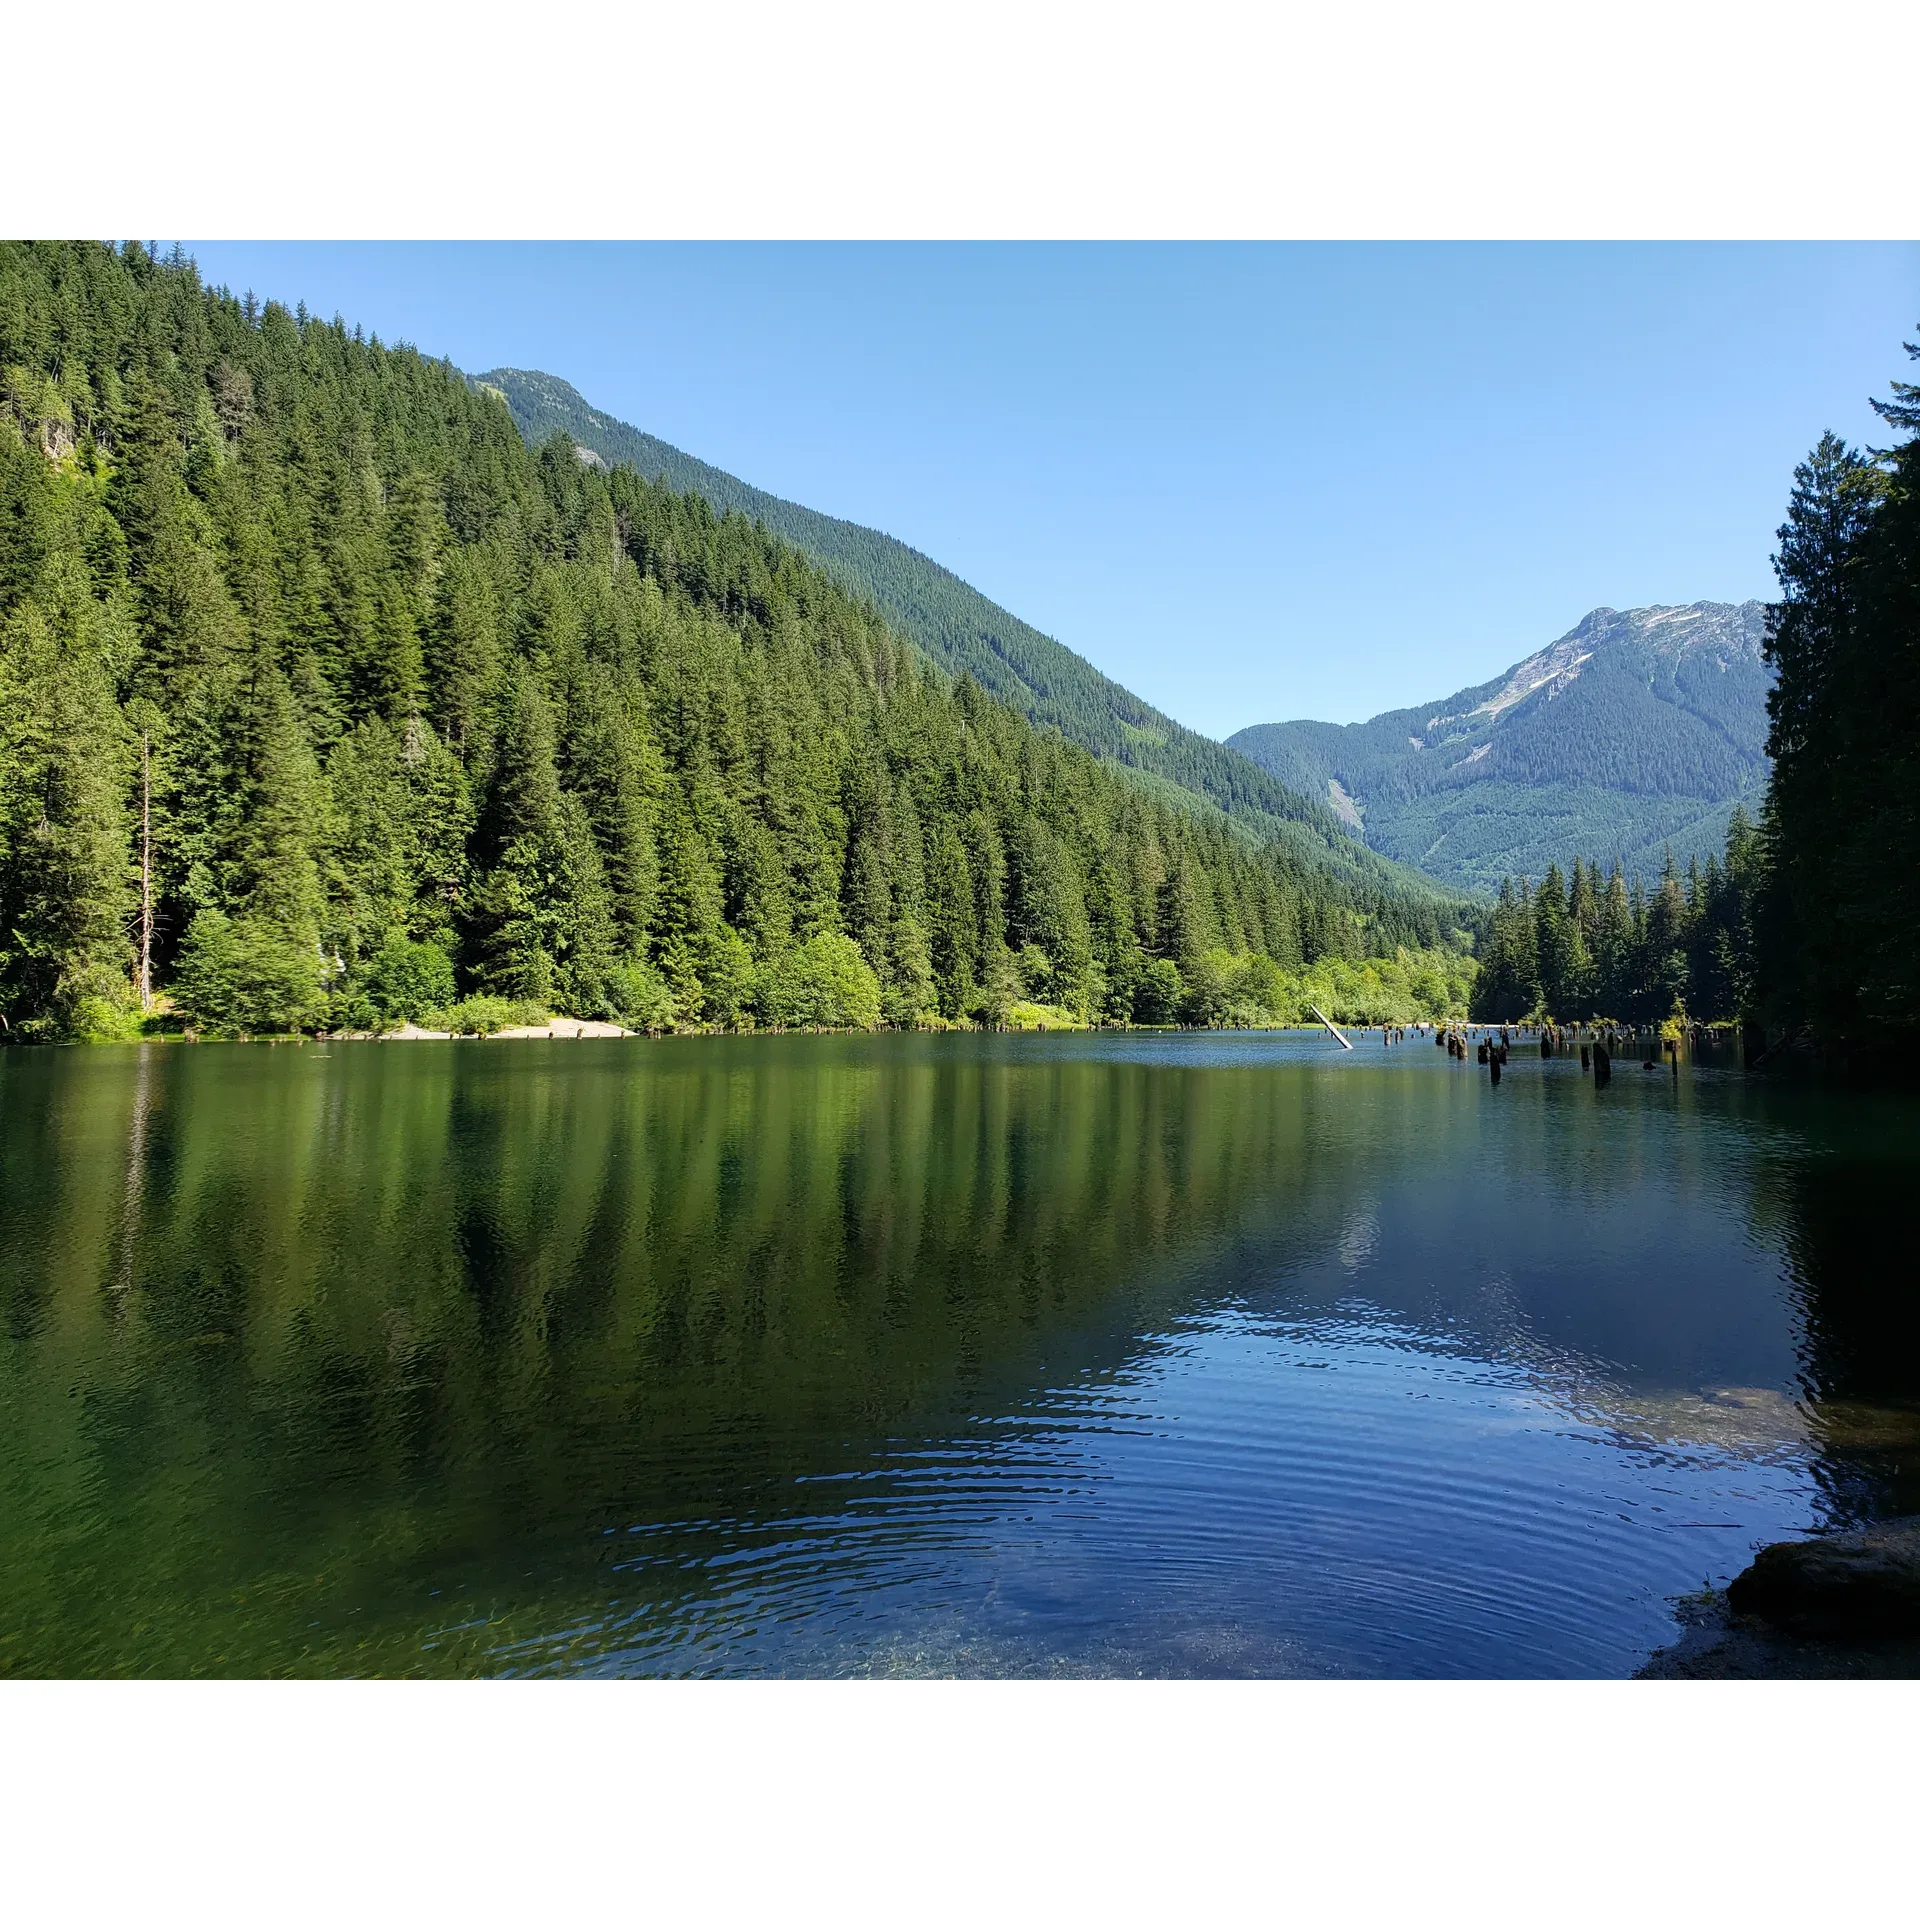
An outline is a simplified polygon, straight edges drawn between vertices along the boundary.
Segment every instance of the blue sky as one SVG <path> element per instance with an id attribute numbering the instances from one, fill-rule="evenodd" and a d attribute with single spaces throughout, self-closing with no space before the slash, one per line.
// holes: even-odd
<path id="1" fill-rule="evenodd" d="M 357 321 L 477 372 L 502 363 L 557 373 L 602 408 L 766 489 L 902 537 L 1187 724 L 1219 737 L 1258 720 L 1354 719 L 1475 684 L 1560 635 L 1592 607 L 1771 595 L 1769 556 L 1794 465 L 1823 428 L 1875 440 L 1868 398 L 1910 367 L 1899 346 L 1920 324 L 1920 246 L 1902 245 L 935 246 L 188 243 L 209 279 Z"/>

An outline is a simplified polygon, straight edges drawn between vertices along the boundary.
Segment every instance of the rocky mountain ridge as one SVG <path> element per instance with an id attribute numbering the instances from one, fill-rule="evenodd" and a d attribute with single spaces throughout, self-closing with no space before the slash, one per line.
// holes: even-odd
<path id="1" fill-rule="evenodd" d="M 1765 602 L 1593 609 L 1565 634 L 1486 683 L 1420 706 L 1396 709 L 1350 726 L 1300 720 L 1249 727 L 1228 741 L 1291 787 L 1320 796 L 1373 848 L 1448 883 L 1487 887 L 1507 873 L 1541 873 L 1551 859 L 1565 865 L 1576 853 L 1643 872 L 1657 870 L 1670 844 L 1679 859 L 1716 850 L 1734 805 L 1756 807 L 1766 779 Z"/>

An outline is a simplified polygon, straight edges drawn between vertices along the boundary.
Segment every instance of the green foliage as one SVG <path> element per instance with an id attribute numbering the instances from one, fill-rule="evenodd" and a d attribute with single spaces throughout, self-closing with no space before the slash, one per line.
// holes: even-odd
<path id="1" fill-rule="evenodd" d="M 1472 1012 L 1476 1018 L 1505 1020 L 1527 1018 L 1539 1007 L 1541 996 L 1539 953 L 1533 906 L 1525 882 L 1503 881 L 1492 921 L 1483 967 L 1478 977 Z"/>
<path id="2" fill-rule="evenodd" d="M 391 930 L 365 970 L 364 992 L 383 1016 L 391 1020 L 421 1022 L 429 1011 L 447 1006 L 456 997 L 452 957 L 439 945 L 413 941 L 397 929 Z"/>
<path id="3" fill-rule="evenodd" d="M 684 950 L 690 978 L 696 983 L 693 995 L 680 1001 L 685 1017 L 730 1030 L 743 1024 L 754 992 L 755 966 L 749 946 L 738 930 L 724 922 L 693 934 Z"/>
<path id="4" fill-rule="evenodd" d="M 1146 962 L 1134 979 L 1131 1017 L 1140 1025 L 1175 1024 L 1254 1028 L 1296 1025 L 1311 1021 L 1316 1006 L 1340 1024 L 1379 1025 L 1465 1017 L 1476 972 L 1476 960 L 1463 947 L 1411 950 L 1356 961 L 1328 954 L 1306 967 L 1283 968 L 1267 955 L 1214 948 L 1195 955 L 1187 968 L 1165 958 Z"/>
<path id="5" fill-rule="evenodd" d="M 427 1019 L 459 993 L 466 1023 L 522 1004 L 647 1028 L 1010 1018 L 1015 1005 L 1054 1005 L 1081 1019 L 1231 1017 L 1214 969 L 1380 960 L 1462 938 L 1471 915 L 1302 819 L 1225 812 L 1155 773 L 1121 771 L 931 661 L 861 596 L 758 524 L 553 443 L 530 450 L 499 402 L 413 350 L 201 286 L 190 262 L 107 245 L 0 245 L 0 434 L 0 1012 L 9 1035 L 53 1037 L 111 1030 L 130 1016 L 137 874 L 152 877 L 154 981 L 204 1033 Z"/>
<path id="6" fill-rule="evenodd" d="M 1459 1019 L 1466 1015 L 1478 967 L 1472 956 L 1457 949 L 1405 950 L 1357 963 L 1330 956 L 1295 974 L 1246 968 L 1229 985 L 1230 1025 L 1258 1025 L 1311 1020 L 1314 1006 L 1342 1025 L 1408 1025 L 1421 1020 Z"/>
<path id="7" fill-rule="evenodd" d="M 1233 956 L 1218 951 L 1194 955 L 1187 966 L 1181 969 L 1182 989 L 1178 999 L 1178 1014 L 1184 1024 L 1199 1026 L 1219 1025 L 1226 1023 L 1231 1003 Z"/>
<path id="8" fill-rule="evenodd" d="M 1021 972 L 1016 957 L 1002 942 L 994 941 L 986 945 L 975 987 L 965 998 L 962 1011 L 977 1024 L 998 1028 L 1008 1025 L 1013 1007 L 1021 1002 L 1023 991 Z"/>
<path id="9" fill-rule="evenodd" d="M 64 1039 L 115 1036 L 130 993 L 124 922 L 132 900 L 125 798 L 124 734 L 99 640 L 100 620 L 71 574 L 56 580 L 47 605 L 22 604 L 11 610 L 0 638 L 0 1008 L 25 1036 Z"/>
<path id="10" fill-rule="evenodd" d="M 1752 919 L 1759 882 L 1758 839 L 1743 809 L 1736 808 L 1729 823 L 1724 862 L 1710 855 L 1704 869 L 1692 861 L 1684 880 L 1670 854 L 1652 892 L 1627 884 L 1617 864 L 1604 882 L 1577 857 L 1570 884 L 1553 865 L 1537 889 L 1523 880 L 1503 882 L 1472 1002 L 1473 1017 L 1489 1021 L 1609 1019 L 1651 1024 L 1682 1017 L 1711 1023 L 1734 1020 L 1748 995 Z"/>
<path id="11" fill-rule="evenodd" d="M 247 916 L 232 918 L 218 908 L 207 907 L 196 914 L 180 953 L 172 988 L 175 1003 L 193 1027 L 211 1035 L 292 1031 L 315 1026 L 322 1014 L 320 958 L 317 951 L 269 920 Z"/>
<path id="12" fill-rule="evenodd" d="M 614 1018 L 621 1024 L 637 1031 L 656 1033 L 671 1031 L 675 1020 L 675 1008 L 672 993 L 656 968 L 643 961 L 627 961 L 616 965 L 609 974 L 608 989 Z"/>
<path id="13" fill-rule="evenodd" d="M 755 1003 L 761 1021 L 768 1026 L 795 1028 L 875 1028 L 882 1019 L 882 998 L 879 980 L 853 941 L 841 932 L 823 932 L 771 960 L 760 970 Z"/>
<path id="14" fill-rule="evenodd" d="M 1920 410 L 1913 385 L 1895 382 L 1893 400 L 1874 404 L 1909 437 L 1888 454 L 1864 457 L 1827 433 L 1797 473 L 1775 565 L 1784 591 L 1768 637 L 1779 680 L 1770 707 L 1774 776 L 1761 832 L 1762 883 L 1754 929 L 1755 1008 L 1775 1030 L 1809 1029 L 1823 1046 L 1839 1053 L 1907 1044 L 1920 1029 L 1920 725 Z"/>
<path id="15" fill-rule="evenodd" d="M 1176 962 L 1169 958 L 1162 957 L 1145 961 L 1136 972 L 1132 1000 L 1132 1018 L 1145 1026 L 1173 1024 L 1185 998 L 1186 986 Z"/>
<path id="16" fill-rule="evenodd" d="M 1086 1023 L 1075 1015 L 1073 1010 L 1053 1004 L 1027 1001 L 1015 1001 L 1006 1008 L 1000 1024 L 1009 1031 L 1063 1031 L 1084 1027 Z"/>
<path id="17" fill-rule="evenodd" d="M 552 1018 L 551 1009 L 537 1000 L 517 1000 L 485 994 L 465 997 L 446 1007 L 428 1010 L 418 1023 L 428 1032 L 448 1032 L 460 1035 L 486 1035 L 511 1027 L 547 1025 Z"/>

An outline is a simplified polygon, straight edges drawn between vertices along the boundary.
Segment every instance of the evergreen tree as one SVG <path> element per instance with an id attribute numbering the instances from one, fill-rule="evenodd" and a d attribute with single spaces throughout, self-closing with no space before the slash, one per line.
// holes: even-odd
<path id="1" fill-rule="evenodd" d="M 87 630 L 60 632 L 48 615 L 30 604 L 15 610 L 0 637 L 0 929 L 0 1009 L 11 1009 L 25 1033 L 74 1038 L 115 1032 L 130 1009 L 132 992 L 127 925 L 133 902 L 128 824 L 122 795 L 127 745 L 109 681 Z"/>
<path id="2" fill-rule="evenodd" d="M 1688 988 L 1687 953 L 1692 920 L 1670 849 L 1665 855 L 1660 882 L 1646 908 L 1640 940 L 1643 959 L 1643 986 L 1636 1011 L 1643 1017 L 1659 1021 L 1685 1012 Z"/>
<path id="3" fill-rule="evenodd" d="M 1618 1020 L 1629 1017 L 1634 1000 L 1634 916 L 1632 902 L 1619 863 L 1615 860 L 1597 904 L 1594 949 L 1594 1011 L 1599 1017 Z"/>
<path id="4" fill-rule="evenodd" d="M 555 763 L 552 711 L 533 677 L 518 675 L 498 747 L 479 834 L 479 875 L 467 916 L 474 982 L 482 989 L 516 1001 L 569 1002 L 580 1011 L 595 1011 L 603 996 L 610 928 L 603 876 L 581 808 L 562 793 Z"/>
<path id="5" fill-rule="evenodd" d="M 1775 566 L 1784 595 L 1769 625 L 1768 656 L 1778 675 L 1769 700 L 1769 752 L 1774 763 L 1763 827 L 1770 846 L 1761 994 L 1777 1019 L 1788 1025 L 1807 1018 L 1831 1029 L 1849 1024 L 1854 998 L 1835 852 L 1848 835 L 1843 796 L 1846 715 L 1832 685 L 1857 623 L 1857 557 L 1884 488 L 1877 465 L 1828 432 L 1796 474 Z"/>
<path id="6" fill-rule="evenodd" d="M 1529 1018 L 1541 1004 L 1538 936 L 1536 931 L 1534 905 L 1524 882 L 1503 881 L 1491 925 L 1487 956 L 1476 979 L 1472 1010 L 1475 1018 L 1493 1021 L 1509 1021 Z M 1559 912 L 1564 920 L 1564 897 Z"/>
<path id="7" fill-rule="evenodd" d="M 1590 963 L 1576 913 L 1570 903 L 1558 865 L 1552 865 L 1534 897 L 1534 932 L 1537 977 L 1544 1004 L 1563 1018 L 1579 1012 L 1590 999 Z"/>

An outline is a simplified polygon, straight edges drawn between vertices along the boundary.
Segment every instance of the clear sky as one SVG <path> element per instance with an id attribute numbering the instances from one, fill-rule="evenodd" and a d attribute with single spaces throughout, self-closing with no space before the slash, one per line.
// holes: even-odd
<path id="1" fill-rule="evenodd" d="M 508 364 L 563 376 L 597 406 L 767 490 L 901 537 L 1185 723 L 1218 737 L 1258 720 L 1359 718 L 1473 685 L 1557 637 L 1594 606 L 1771 596 L 1769 557 L 1795 464 L 1823 428 L 1879 443 L 1867 400 L 1911 368 L 1899 346 L 1920 324 L 1920 246 L 1901 245 L 899 246 L 287 244 L 188 242 L 209 280 L 346 318 L 477 371 Z"/>

